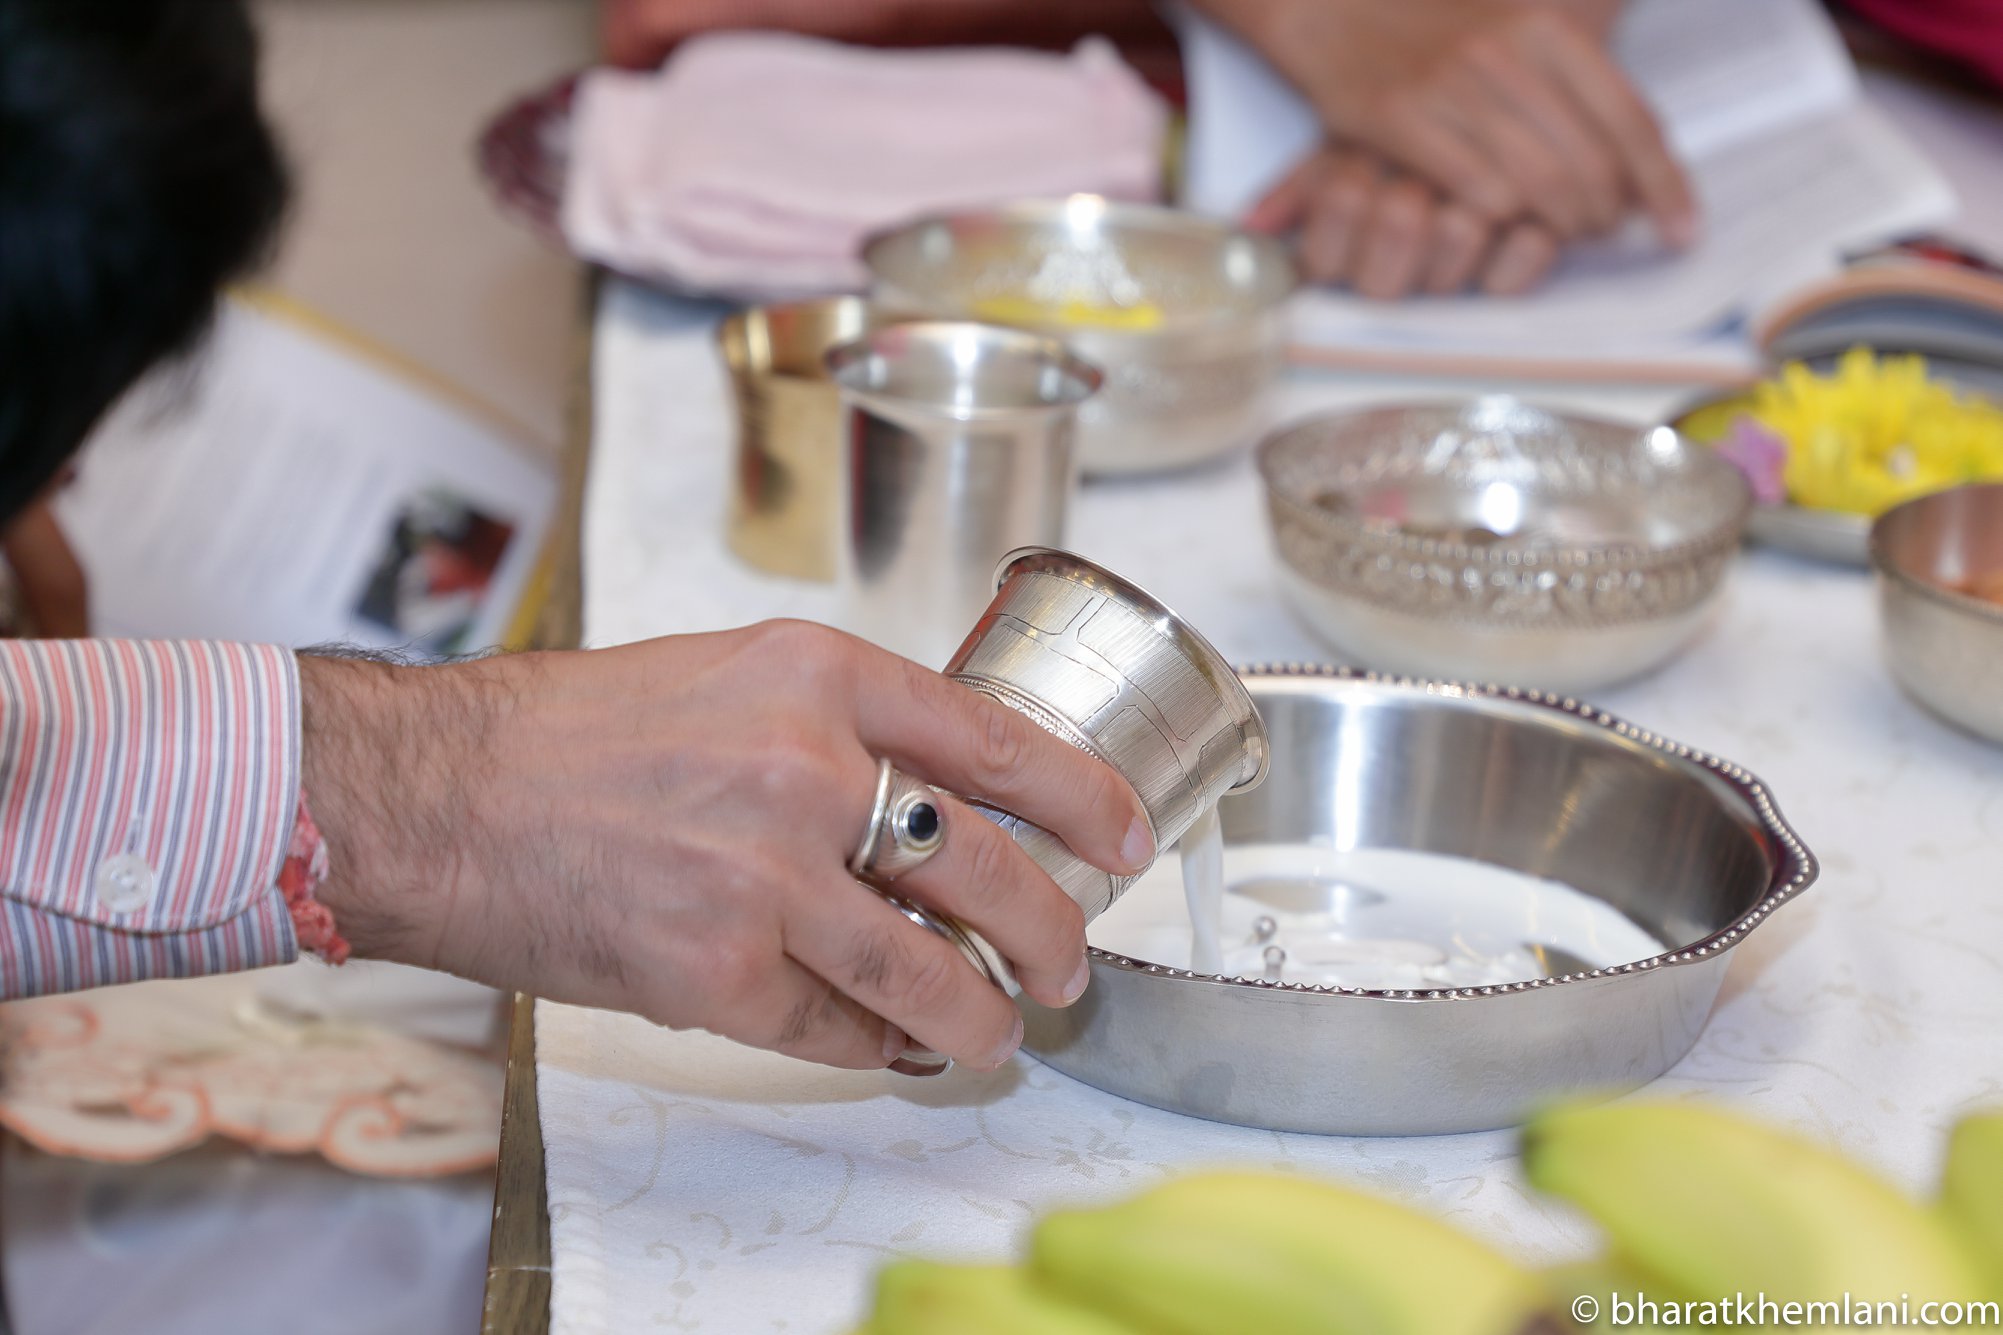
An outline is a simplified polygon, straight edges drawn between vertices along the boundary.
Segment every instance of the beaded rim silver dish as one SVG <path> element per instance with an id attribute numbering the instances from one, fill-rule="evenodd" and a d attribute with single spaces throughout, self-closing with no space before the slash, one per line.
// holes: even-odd
<path id="1" fill-rule="evenodd" d="M 1275 662 L 1250 664 L 1237 669 L 1240 677 L 1311 677 L 1423 690 L 1428 695 L 1505 700 L 1553 710 L 1712 773 L 1745 799 L 1780 853 L 1765 897 L 1737 919 L 1696 942 L 1646 958 L 1594 970 L 1493 985 L 1427 989 L 1365 989 L 1202 973 L 1153 963 L 1090 946 L 1087 954 L 1098 962 L 1143 973 L 1226 986 L 1393 1001 L 1461 1001 L 1516 994 L 1697 962 L 1733 947 L 1776 910 L 1816 881 L 1820 864 L 1779 811 L 1765 783 L 1738 764 L 1663 737 L 1576 698 L 1533 689 L 1419 678 L 1316 663 Z"/>

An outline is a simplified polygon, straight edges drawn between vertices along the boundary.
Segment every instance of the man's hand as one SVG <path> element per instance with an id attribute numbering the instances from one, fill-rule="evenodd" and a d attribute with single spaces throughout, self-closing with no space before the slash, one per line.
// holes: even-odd
<path id="1" fill-rule="evenodd" d="M 1310 281 L 1350 286 L 1363 295 L 1387 301 L 1420 292 L 1442 295 L 1474 289 L 1493 295 L 1516 295 L 1540 283 L 1558 258 L 1562 241 L 1552 230 L 1535 220 L 1496 224 L 1362 149 L 1329 145 L 1307 158 L 1251 211 L 1245 224 L 1256 230 L 1297 232 L 1297 259 Z"/>
<path id="2" fill-rule="evenodd" d="M 676 637 L 592 652 L 527 655 L 422 669 L 303 656 L 304 783 L 328 844 L 332 874 L 322 894 L 357 953 L 406 961 L 567 1002 L 615 1008 L 841 1067 L 883 1067 L 912 1040 L 977 1068 L 998 1066 L 1020 1042 L 1016 1007 L 938 936 L 912 924 L 851 878 L 844 867 L 869 818 L 879 757 L 952 792 L 982 797 L 1051 829 L 1092 864 L 1124 875 L 1153 858 L 1140 802 L 1119 774 L 981 695 L 847 635 L 804 623 L 775 622 L 719 634 Z M 1074 1001 L 1085 983 L 1082 912 L 1003 832 L 964 804 L 944 798 L 942 849 L 896 883 L 900 892 L 969 923 L 1011 960 L 1027 993 L 1048 1006 Z"/>
<path id="3" fill-rule="evenodd" d="M 1652 113 L 1605 50 L 1604 35 L 1617 6 L 1600 0 L 1200 0 L 1198 4 L 1241 33 L 1312 102 L 1330 136 L 1368 148 L 1413 171 L 1491 224 L 1533 218 L 1565 240 L 1610 231 L 1634 205 L 1646 212 L 1667 244 L 1681 248 L 1694 240 L 1697 220 L 1690 183 L 1670 152 Z"/>

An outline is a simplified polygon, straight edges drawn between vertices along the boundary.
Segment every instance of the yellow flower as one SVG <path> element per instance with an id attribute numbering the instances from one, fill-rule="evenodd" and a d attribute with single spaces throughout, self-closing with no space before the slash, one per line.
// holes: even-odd
<path id="1" fill-rule="evenodd" d="M 1804 507 L 1872 515 L 1914 496 L 1965 482 L 2003 477 L 2003 410 L 1929 378 L 1925 359 L 1912 354 L 1880 358 L 1860 346 L 1843 354 L 1833 375 L 1819 376 L 1800 363 L 1790 363 L 1754 391 L 1750 413 L 1788 443 L 1789 455 L 1784 476 L 1789 498 Z"/>

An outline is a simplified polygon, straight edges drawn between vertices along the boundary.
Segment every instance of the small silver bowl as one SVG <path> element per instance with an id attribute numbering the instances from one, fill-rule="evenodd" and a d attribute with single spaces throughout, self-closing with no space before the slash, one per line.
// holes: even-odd
<path id="1" fill-rule="evenodd" d="M 1547 412 L 1502 395 L 1467 402 L 1389 407 L 1313 417 L 1270 436 L 1258 450 L 1283 588 L 1305 623 L 1360 666 L 1419 676 L 1493 681 L 1566 693 L 1593 691 L 1658 667 L 1686 645 L 1714 611 L 1751 508 L 1751 491 L 1737 468 L 1671 430 Z"/>
<path id="2" fill-rule="evenodd" d="M 1086 474 L 1136 473 L 1188 466 L 1251 443 L 1264 428 L 1286 348 L 1283 304 L 1298 282 L 1291 257 L 1280 243 L 1195 214 L 1080 195 L 1063 200 L 1017 204 L 989 211 L 924 218 L 870 239 L 863 251 L 877 304 L 891 312 L 1022 325 L 1060 338 L 1107 375 L 1103 391 L 1080 411 L 1079 463 Z"/>
<path id="3" fill-rule="evenodd" d="M 1108 1092 L 1173 1111 L 1243 1125 L 1321 1134 L 1446 1134 L 1515 1125 L 1553 1098 L 1632 1089 L 1662 1074 L 1688 1051 L 1704 1027 L 1735 946 L 1816 878 L 1817 866 L 1760 781 L 1736 765 L 1655 736 L 1585 704 L 1524 691 L 1388 679 L 1332 668 L 1262 667 L 1241 674 L 1268 732 L 1271 771 L 1261 787 L 1220 800 L 1227 886 L 1233 884 L 1234 848 L 1399 849 L 1471 860 L 1559 882 L 1613 906 L 1663 950 L 1644 959 L 1490 986 L 1398 991 L 1343 989 L 1205 975 L 1092 949 L 1090 987 L 1075 1006 L 1057 1011 L 1024 1001 L 1026 1048 L 1056 1069 Z"/>
<path id="4" fill-rule="evenodd" d="M 1870 555 L 1878 580 L 1884 653 L 1893 676 L 1906 691 L 1928 709 L 1952 723 L 1992 741 L 2003 742 L 2003 604 L 1972 593 L 1979 581 L 2003 587 L 2003 482 L 1958 487 L 1903 503 L 1878 518 L 1870 532 Z"/>

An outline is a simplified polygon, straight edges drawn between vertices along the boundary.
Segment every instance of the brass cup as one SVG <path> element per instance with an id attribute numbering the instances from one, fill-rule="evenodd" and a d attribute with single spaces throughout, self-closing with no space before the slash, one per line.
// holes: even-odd
<path id="1" fill-rule="evenodd" d="M 819 581 L 834 579 L 841 407 L 838 391 L 824 369 L 824 353 L 884 323 L 864 298 L 850 296 L 748 308 L 730 316 L 717 329 L 717 343 L 730 375 L 737 425 L 736 465 L 733 471 L 727 529 L 729 548 L 745 563 L 772 574 Z"/>

